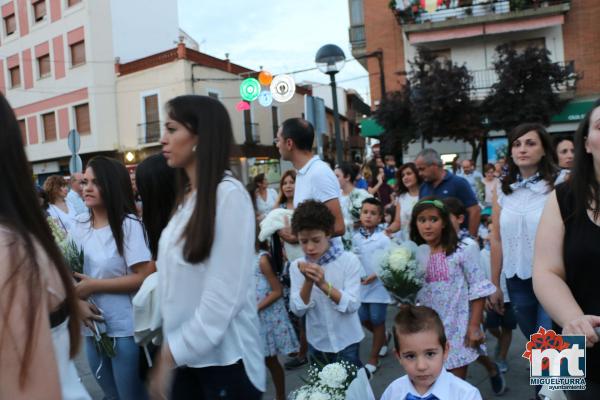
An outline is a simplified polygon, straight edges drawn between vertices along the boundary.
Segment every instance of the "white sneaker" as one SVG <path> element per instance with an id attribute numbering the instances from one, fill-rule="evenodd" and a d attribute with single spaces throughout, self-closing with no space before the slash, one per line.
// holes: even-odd
<path id="1" fill-rule="evenodd" d="M 373 375 L 377 370 L 378 369 L 377 366 L 373 365 L 368 363 L 368 364 L 365 365 L 365 369 L 371 374 L 369 375 Z"/>
<path id="2" fill-rule="evenodd" d="M 385 346 L 382 346 L 378 354 L 379 357 L 384 357 L 386 356 L 388 352 L 388 348 L 387 345 L 383 345 Z"/>

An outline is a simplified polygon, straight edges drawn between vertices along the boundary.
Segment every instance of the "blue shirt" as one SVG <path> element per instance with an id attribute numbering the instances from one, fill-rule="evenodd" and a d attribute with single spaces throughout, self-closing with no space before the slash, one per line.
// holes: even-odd
<path id="1" fill-rule="evenodd" d="M 428 196 L 435 196 L 442 199 L 450 197 L 454 197 L 460 200 L 466 208 L 478 204 L 476 196 L 467 180 L 455 175 L 448 171 L 446 171 L 443 180 L 434 188 L 432 183 L 426 182 L 421 185 L 419 193 L 419 199 Z"/>

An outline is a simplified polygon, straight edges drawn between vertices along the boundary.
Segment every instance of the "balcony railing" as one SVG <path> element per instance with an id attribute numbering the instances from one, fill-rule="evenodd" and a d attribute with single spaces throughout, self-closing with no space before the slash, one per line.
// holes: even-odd
<path id="1" fill-rule="evenodd" d="M 498 77 L 494 69 L 482 69 L 480 70 L 469 70 L 470 74 L 473 76 L 472 89 L 472 96 L 477 99 L 483 99 L 488 95 L 493 85 L 498 81 Z M 576 78 L 576 74 L 574 61 L 559 62 L 555 63 L 558 65 L 565 68 L 571 79 L 568 79 L 566 83 L 556 89 L 557 93 L 565 93 L 574 90 L 574 83 Z"/>
<path id="2" fill-rule="evenodd" d="M 366 43 L 365 40 L 365 29 L 364 25 L 358 25 L 354 26 L 351 26 L 349 29 L 350 42 L 352 47 L 364 47 Z"/>
<path id="3" fill-rule="evenodd" d="M 150 122 L 141 123 L 137 125 L 138 137 L 138 144 L 142 145 L 146 144 L 157 143 L 160 141 L 161 133 L 161 125 L 162 125 L 160 121 L 152 121 Z"/>
<path id="4" fill-rule="evenodd" d="M 511 12 L 516 12 L 533 9 L 543 9 L 547 7 L 564 4 L 570 4 L 571 0 L 446 0 L 434 11 L 428 11 L 421 6 L 420 0 L 396 0 L 396 5 L 394 11 L 400 24 L 418 24 L 430 22 L 435 23 L 455 19 L 464 19 L 474 17 L 483 17 L 496 14 L 505 14 Z"/>

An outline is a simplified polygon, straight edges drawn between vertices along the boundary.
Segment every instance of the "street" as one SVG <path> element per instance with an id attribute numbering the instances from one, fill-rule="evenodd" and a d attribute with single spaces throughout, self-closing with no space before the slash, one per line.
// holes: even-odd
<path id="1" fill-rule="evenodd" d="M 501 397 L 505 399 L 524 400 L 533 398 L 533 390 L 529 383 L 529 367 L 527 361 L 521 357 L 525 347 L 525 339 L 519 330 L 514 330 L 513 339 L 509 353 L 508 361 L 510 369 L 505 376 L 508 390 Z M 395 379 L 403 375 L 404 371 L 391 352 L 386 357 L 381 359 L 381 366 L 371 381 L 371 385 L 377 399 L 381 396 L 386 387 Z M 486 371 L 480 364 L 472 364 L 469 369 L 467 380 L 479 389 L 484 399 L 493 399 L 498 397 L 493 395 Z M 78 369 L 85 385 L 94 400 L 102 400 L 102 392 L 97 385 L 89 369 L 84 355 L 80 354 L 76 361 Z M 288 393 L 303 384 L 302 378 L 306 375 L 306 368 L 302 368 L 292 371 L 286 371 L 286 387 Z M 366 337 L 361 344 L 361 360 L 367 360 L 371 341 L 370 333 L 366 333 Z M 273 387 L 267 370 L 267 390 L 262 400 L 274 400 L 274 394 Z M 391 327 L 397 308 L 388 307 L 387 326 Z M 488 349 L 492 354 L 496 343 L 495 338 L 488 334 Z"/>

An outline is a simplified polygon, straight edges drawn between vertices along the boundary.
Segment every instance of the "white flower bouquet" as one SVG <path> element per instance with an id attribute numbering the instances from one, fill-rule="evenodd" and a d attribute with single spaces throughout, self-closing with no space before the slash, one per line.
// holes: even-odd
<path id="1" fill-rule="evenodd" d="M 67 232 L 59 226 L 55 219 L 51 217 L 47 217 L 47 221 L 54 239 L 62 254 L 68 267 L 74 272 L 83 274 L 84 254 L 83 250 L 79 248 L 75 241 L 68 236 Z M 96 348 L 99 353 L 103 353 L 109 357 L 114 357 L 116 353 L 114 344 L 114 340 L 109 337 L 106 332 L 106 324 L 103 322 L 94 322 L 94 330 L 92 330 Z M 88 301 L 93 304 L 91 297 Z"/>
<path id="2" fill-rule="evenodd" d="M 414 304 L 417 293 L 423 285 L 425 274 L 416 258 L 417 246 L 414 242 L 406 241 L 401 244 L 392 243 L 388 250 L 383 256 L 379 266 L 378 276 L 386 288 L 395 299 L 401 303 L 407 303 Z"/>
<path id="3" fill-rule="evenodd" d="M 289 400 L 348 400 L 347 393 L 351 385 L 357 376 L 358 369 L 355 365 L 344 361 L 328 364 L 321 368 L 314 364 L 310 366 L 308 373 L 309 376 L 305 385 L 292 392 L 288 397 Z"/>
<path id="4" fill-rule="evenodd" d="M 53 237 L 61 252 L 67 264 L 73 272 L 83 273 L 84 253 L 59 225 L 56 222 L 54 218 L 48 216 L 47 221 L 50 227 Z"/>
<path id="5" fill-rule="evenodd" d="M 362 206 L 362 203 L 365 199 L 373 197 L 369 192 L 363 189 L 354 189 L 349 196 L 349 206 L 348 204 L 350 215 L 352 216 L 353 222 L 357 223 L 360 219 L 360 215 Z"/>

